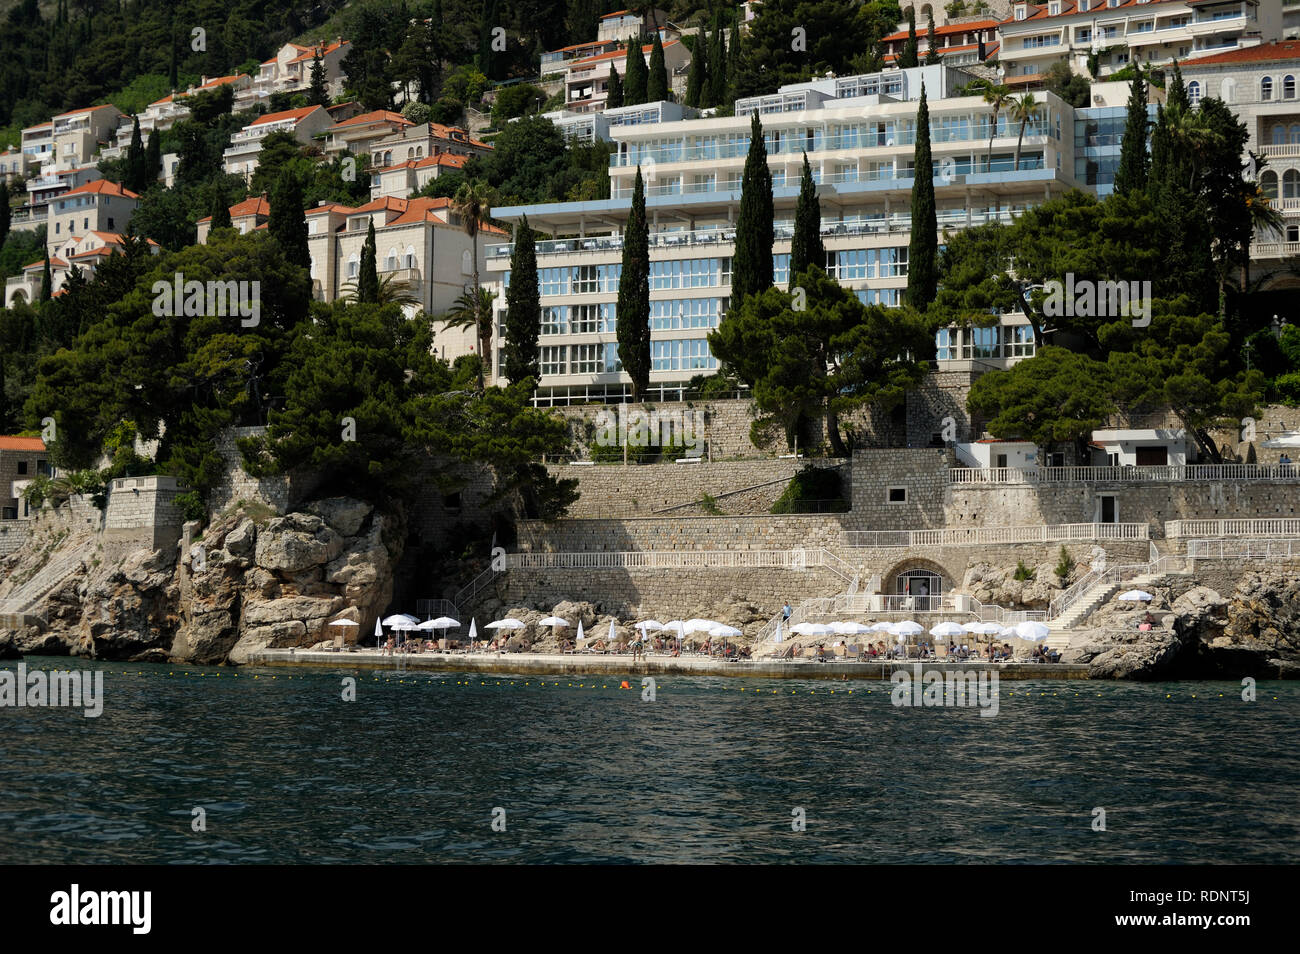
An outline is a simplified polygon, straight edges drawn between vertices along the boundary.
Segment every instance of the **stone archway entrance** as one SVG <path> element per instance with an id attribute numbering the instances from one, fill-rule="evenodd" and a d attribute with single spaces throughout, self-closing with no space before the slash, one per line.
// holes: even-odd
<path id="1" fill-rule="evenodd" d="M 898 603 L 900 609 L 936 611 L 942 608 L 945 595 L 954 585 L 949 573 L 940 565 L 926 560 L 907 560 L 891 568 L 882 580 L 882 587 L 887 594 L 894 598 L 890 603 Z"/>

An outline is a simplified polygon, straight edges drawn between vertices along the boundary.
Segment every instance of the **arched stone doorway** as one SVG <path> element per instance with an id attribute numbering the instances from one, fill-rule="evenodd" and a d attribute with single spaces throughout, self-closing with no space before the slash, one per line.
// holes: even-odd
<path id="1" fill-rule="evenodd" d="M 902 598 L 898 601 L 907 609 L 936 611 L 942 608 L 944 597 L 955 586 L 952 576 L 947 569 L 932 561 L 921 559 L 908 559 L 893 566 L 881 580 L 882 591 L 888 595 Z"/>

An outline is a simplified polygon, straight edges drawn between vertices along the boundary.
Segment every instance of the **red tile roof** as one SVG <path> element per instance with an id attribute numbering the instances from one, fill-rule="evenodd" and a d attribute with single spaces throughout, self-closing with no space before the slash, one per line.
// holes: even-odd
<path id="1" fill-rule="evenodd" d="M 255 197 L 250 197 L 230 207 L 229 212 L 232 220 L 250 216 L 269 217 L 270 207 L 266 194 Z M 211 221 L 211 215 L 199 219 L 197 222 Z"/>
<path id="2" fill-rule="evenodd" d="M 570 61 L 567 66 L 571 69 L 589 64 L 595 64 L 626 55 L 626 50 L 619 49 L 594 56 Z M 642 54 L 649 55 L 653 49 L 653 44 L 642 45 Z M 671 40 L 661 45 L 665 50 L 679 42 L 678 40 Z"/>
<path id="3" fill-rule="evenodd" d="M 41 258 L 27 265 L 23 266 L 23 270 L 27 270 L 36 267 L 43 267 L 45 259 Z M 67 262 L 56 257 L 50 258 L 50 264 L 52 268 L 56 266 L 63 267 L 67 267 Z"/>
<path id="4" fill-rule="evenodd" d="M 400 124 L 404 126 L 410 126 L 415 124 L 399 113 L 385 110 L 375 110 L 338 123 L 333 131 L 356 125 L 387 122 Z"/>
<path id="5" fill-rule="evenodd" d="M 343 41 L 340 43 L 337 42 L 324 47 L 317 46 L 313 47 L 300 47 L 294 44 L 296 48 L 304 50 L 302 54 L 290 60 L 289 63 L 295 63 L 314 59 L 316 50 L 321 50 L 321 57 L 329 55 L 344 46 L 348 45 L 349 41 Z"/>
<path id="6" fill-rule="evenodd" d="M 992 20 L 981 20 L 966 23 L 952 24 L 936 28 L 936 36 L 943 36 L 975 30 L 996 29 L 1000 21 Z M 883 38 L 882 42 L 888 42 L 898 40 L 906 40 L 908 36 L 908 31 L 900 31 Z M 928 31 L 918 25 L 917 32 L 918 39 L 927 35 Z"/>
<path id="7" fill-rule="evenodd" d="M 1198 66 L 1231 63 L 1266 62 L 1300 59 L 1300 41 L 1288 41 L 1267 43 L 1184 61 L 1182 65 L 1187 68 Z"/>
<path id="8" fill-rule="evenodd" d="M 46 447 L 42 439 L 38 438 L 10 436 L 0 436 L 0 450 L 25 451 L 44 451 Z"/>
<path id="9" fill-rule="evenodd" d="M 59 198 L 82 194 L 100 194 L 137 199 L 139 195 L 107 179 L 97 179 L 72 189 L 62 194 Z"/>
<path id="10" fill-rule="evenodd" d="M 248 125 L 253 126 L 293 119 L 295 123 L 314 111 L 323 108 L 318 106 L 307 106 L 296 109 L 267 114 L 253 121 Z"/>
<path id="11" fill-rule="evenodd" d="M 409 160 L 373 170 L 376 174 L 399 169 L 424 168 L 431 166 L 445 166 L 458 169 L 463 167 L 468 161 L 470 157 L 454 154 L 442 153 L 437 155 Z"/>
<path id="12" fill-rule="evenodd" d="M 1062 0 L 1060 12 L 1056 14 L 1050 14 L 1048 4 L 1029 4 L 1026 18 L 1021 20 L 1015 19 L 1013 10 L 1012 16 L 1000 22 L 1004 25 L 1036 21 L 1052 18 L 1071 16 L 1079 13 L 1077 0 Z M 1081 13 L 1086 16 L 1105 13 L 1128 8 L 1149 7 L 1168 2 L 1173 2 L 1173 0 L 1123 0 L 1114 7 L 1109 5 L 1109 0 L 1093 0 L 1088 10 Z"/>
<path id="13" fill-rule="evenodd" d="M 101 105 L 75 109 L 58 114 L 54 118 L 56 119 L 95 111 L 100 109 L 111 108 L 111 104 L 101 104 Z"/>

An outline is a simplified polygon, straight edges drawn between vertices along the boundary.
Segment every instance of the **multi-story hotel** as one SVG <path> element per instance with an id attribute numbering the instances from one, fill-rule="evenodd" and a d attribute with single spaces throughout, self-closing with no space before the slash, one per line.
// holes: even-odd
<path id="1" fill-rule="evenodd" d="M 897 306 L 906 287 L 916 110 L 923 81 L 929 102 L 939 228 L 943 229 L 1001 220 L 1078 185 L 1074 159 L 1074 110 L 1049 92 L 1025 126 L 1019 157 L 1015 152 L 1021 129 L 1001 111 L 993 128 L 990 108 L 981 97 L 951 95 L 969 76 L 941 64 L 791 85 L 771 95 L 737 101 L 735 116 L 615 127 L 608 134 L 619 145 L 611 160 L 611 199 L 601 201 L 553 203 L 493 209 L 495 218 L 515 223 L 526 213 L 530 226 L 550 235 L 537 245 L 542 310 L 540 403 L 621 397 L 628 389 L 617 356 L 615 325 L 623 230 L 638 165 L 646 180 L 651 252 L 652 393 L 675 397 L 693 376 L 717 370 L 706 340 L 729 305 L 731 263 L 752 112 L 761 114 L 772 175 L 776 221 L 775 282 L 785 285 L 802 160 L 806 151 L 819 189 L 829 273 L 866 302 Z M 937 342 L 940 367 L 958 371 L 997 367 L 1033 353 L 1033 337 L 1023 317 L 1009 316 L 996 328 L 941 331 Z M 511 246 L 488 246 L 488 280 L 497 294 L 498 317 L 503 312 Z M 498 320 L 497 373 L 502 340 Z"/>
<path id="2" fill-rule="evenodd" d="M 1250 136 L 1246 149 L 1262 157 L 1266 164 L 1258 175 L 1261 188 L 1285 219 L 1281 234 L 1257 236 L 1252 248 L 1252 260 L 1281 271 L 1283 263 L 1300 255 L 1300 39 L 1256 46 L 1191 60 L 1182 66 L 1189 97 L 1194 103 L 1208 97 L 1223 100 L 1247 126 Z M 1277 275 L 1275 281 L 1283 280 L 1285 276 Z"/>
<path id="3" fill-rule="evenodd" d="M 1281 37 L 1282 21 L 1279 0 L 1048 0 L 1044 3 L 1013 2 L 1011 16 L 998 26 L 1000 66 L 1005 72 L 1003 81 L 1012 86 L 1038 83 L 1053 63 L 1065 60 L 1077 74 L 1088 75 L 1088 57 L 1096 55 L 1099 75 L 1103 76 L 1134 62 L 1161 64 L 1211 53 L 1238 49 Z"/>
<path id="4" fill-rule="evenodd" d="M 262 63 L 249 84 L 236 90 L 234 105 L 236 111 L 248 110 L 259 104 L 266 104 L 274 93 L 305 91 L 310 87 L 312 67 L 317 53 L 321 55 L 328 92 L 331 97 L 340 96 L 345 78 L 341 64 L 350 49 L 350 42 L 337 38 L 332 42 L 324 42 L 311 46 L 286 43 L 274 57 Z"/>

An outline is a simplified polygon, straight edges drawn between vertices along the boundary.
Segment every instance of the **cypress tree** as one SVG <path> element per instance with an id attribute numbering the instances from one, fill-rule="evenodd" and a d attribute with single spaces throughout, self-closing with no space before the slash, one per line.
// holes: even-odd
<path id="1" fill-rule="evenodd" d="M 938 51 L 938 44 L 936 30 L 932 14 L 928 19 L 927 34 L 927 53 L 925 59 L 925 64 L 935 64 L 940 62 L 941 57 Z"/>
<path id="2" fill-rule="evenodd" d="M 732 24 L 726 49 L 727 75 L 726 95 L 723 101 L 735 99 L 736 84 L 741 72 L 740 60 L 741 52 L 741 38 L 738 17 Z"/>
<path id="3" fill-rule="evenodd" d="M 9 233 L 11 225 L 10 199 L 7 184 L 0 183 L 0 245 L 2 247 Z"/>
<path id="4" fill-rule="evenodd" d="M 504 351 L 505 375 L 513 383 L 529 378 L 539 379 L 539 354 L 538 343 L 541 314 L 536 256 L 535 238 L 525 215 L 515 230 L 515 239 L 511 259 L 510 286 L 506 293 L 505 340 Z"/>
<path id="5" fill-rule="evenodd" d="M 357 303 L 373 304 L 378 302 L 379 284 L 377 268 L 377 245 L 373 218 L 368 223 L 367 236 L 363 246 L 355 294 Z"/>
<path id="6" fill-rule="evenodd" d="M 646 102 L 648 73 L 641 45 L 638 38 L 633 35 L 628 42 L 623 83 L 623 97 L 624 105 L 638 105 Z"/>
<path id="7" fill-rule="evenodd" d="M 789 284 L 792 289 L 797 277 L 810 265 L 825 266 L 826 254 L 820 231 L 821 220 L 820 205 L 810 165 L 805 152 L 803 156 L 803 166 L 800 190 L 796 209 L 789 272 Z"/>
<path id="8" fill-rule="evenodd" d="M 606 109 L 618 108 L 624 105 L 624 95 L 622 82 L 615 65 L 611 63 L 610 74 L 607 91 Z"/>
<path id="9" fill-rule="evenodd" d="M 232 224 L 230 212 L 226 202 L 226 198 L 219 184 L 214 181 L 213 186 L 210 231 L 217 228 L 230 228 Z"/>
<path id="10" fill-rule="evenodd" d="M 133 128 L 129 147 L 126 155 L 124 181 L 125 188 L 137 193 L 143 192 L 147 183 L 147 159 L 139 122 L 138 116 L 133 116 Z"/>
<path id="11" fill-rule="evenodd" d="M 288 261 L 304 268 L 310 268 L 310 260 L 306 222 L 300 185 L 290 170 L 286 169 L 281 172 L 272 189 L 270 197 L 270 211 L 268 221 L 268 232 L 279 242 Z"/>
<path id="12" fill-rule="evenodd" d="M 670 98 L 670 89 L 669 82 L 660 35 L 656 32 L 649 60 L 646 95 L 646 102 L 653 102 L 666 101 Z"/>
<path id="13" fill-rule="evenodd" d="M 649 313 L 649 277 L 648 226 L 645 210 L 644 184 L 638 165 L 631 206 L 625 228 L 622 255 L 622 269 L 618 291 L 616 328 L 619 360 L 632 381 L 632 401 L 640 400 L 648 387 L 651 364 Z"/>
<path id="14" fill-rule="evenodd" d="M 915 170 L 911 201 L 911 234 L 909 252 L 906 303 L 919 310 L 927 307 L 935 298 L 938 284 L 937 249 L 938 241 L 928 109 L 925 88 L 923 82 L 917 117 L 914 156 Z"/>
<path id="15" fill-rule="evenodd" d="M 156 183 L 162 170 L 161 147 L 159 135 L 157 130 L 152 130 L 148 139 L 145 154 L 146 179 L 145 184 L 146 189 Z"/>
<path id="16" fill-rule="evenodd" d="M 708 40 L 707 31 L 702 30 L 696 37 L 687 83 L 684 103 L 689 107 L 700 108 L 707 105 L 707 91 L 709 79 L 707 75 L 707 54 Z"/>
<path id="17" fill-rule="evenodd" d="M 903 50 L 899 55 L 897 65 L 903 68 L 909 68 L 918 66 L 918 42 L 916 32 L 914 8 L 909 7 L 907 13 L 908 31 L 908 37 Z"/>
<path id="18" fill-rule="evenodd" d="M 329 106 L 329 98 L 324 67 L 320 47 L 317 47 L 314 53 L 310 77 L 310 84 L 307 99 L 309 105 Z"/>
<path id="19" fill-rule="evenodd" d="M 773 266 L 774 218 L 771 177 L 761 123 L 756 111 L 751 118 L 751 139 L 743 174 L 741 199 L 737 222 L 732 274 L 732 305 L 736 305 L 747 296 L 763 292 L 773 284 Z"/>
<path id="20" fill-rule="evenodd" d="M 1121 147 L 1121 155 L 1114 182 L 1114 191 L 1119 194 L 1145 190 L 1147 186 L 1149 163 L 1147 151 L 1148 105 L 1146 83 L 1140 71 L 1136 71 L 1132 82 L 1127 107 L 1127 121 Z"/>
<path id="21" fill-rule="evenodd" d="M 52 279 L 50 257 L 47 251 L 44 261 L 41 284 L 39 294 L 39 301 L 43 303 L 49 301 L 52 296 Z"/>
<path id="22" fill-rule="evenodd" d="M 727 102 L 729 65 L 723 30 L 720 19 L 715 19 L 714 30 L 711 47 L 709 51 L 708 94 L 708 105 L 715 107 L 723 105 Z"/>

